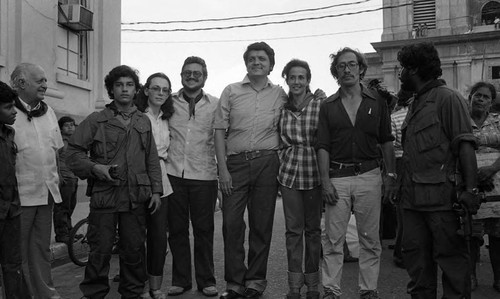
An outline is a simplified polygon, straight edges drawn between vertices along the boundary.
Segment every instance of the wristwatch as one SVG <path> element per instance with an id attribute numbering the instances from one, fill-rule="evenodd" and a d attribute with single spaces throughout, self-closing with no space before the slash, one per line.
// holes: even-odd
<path id="1" fill-rule="evenodd" d="M 387 176 L 395 179 L 396 181 L 398 177 L 396 173 L 386 173 Z"/>

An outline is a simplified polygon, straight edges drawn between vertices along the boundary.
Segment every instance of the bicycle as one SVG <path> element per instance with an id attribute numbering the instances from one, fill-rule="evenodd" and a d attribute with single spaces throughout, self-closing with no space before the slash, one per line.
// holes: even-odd
<path id="1" fill-rule="evenodd" d="M 90 251 L 90 247 L 87 236 L 88 228 L 88 219 L 87 217 L 77 222 L 73 227 L 69 234 L 69 240 L 67 245 L 68 249 L 68 253 L 69 257 L 73 263 L 79 266 L 86 266 L 88 262 L 88 256 Z M 115 236 L 112 253 L 114 254 L 117 253 L 118 247 L 119 238 L 118 233 L 118 227 L 117 232 Z"/>
<path id="2" fill-rule="evenodd" d="M 69 234 L 69 240 L 67 245 L 69 257 L 73 263 L 79 266 L 86 266 L 88 261 L 88 257 L 90 250 L 90 248 L 87 237 L 88 225 L 88 218 L 84 218 L 75 225 L 73 227 Z"/>

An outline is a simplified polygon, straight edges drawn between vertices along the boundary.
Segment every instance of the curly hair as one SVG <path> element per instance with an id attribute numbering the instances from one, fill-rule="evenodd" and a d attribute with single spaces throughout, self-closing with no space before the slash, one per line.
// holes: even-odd
<path id="1" fill-rule="evenodd" d="M 426 81 L 439 78 L 442 74 L 441 63 L 437 50 L 432 43 L 424 42 L 423 43 L 413 44 L 405 46 L 397 53 L 397 58 L 402 67 L 409 69 L 417 69 L 417 74 L 422 80 Z"/>
<path id="2" fill-rule="evenodd" d="M 364 77 L 366 73 L 368 66 L 367 62 L 364 56 L 361 52 L 355 50 L 349 47 L 344 47 L 334 54 L 331 54 L 330 57 L 332 61 L 330 67 L 330 71 L 334 78 L 338 80 L 338 72 L 336 68 L 338 61 L 340 57 L 341 56 L 346 53 L 352 53 L 356 56 L 359 67 L 360 72 L 359 77 L 361 81 Z"/>
<path id="3" fill-rule="evenodd" d="M 17 98 L 18 96 L 17 92 L 10 87 L 10 86 L 5 83 L 1 81 L 0 82 L 0 103 L 4 104 L 6 103 L 10 103 L 14 102 Z"/>
<path id="4" fill-rule="evenodd" d="M 134 102 L 140 112 L 144 112 L 148 106 L 148 96 L 146 96 L 145 91 L 146 88 L 149 88 L 151 81 L 155 78 L 162 78 L 168 81 L 169 87 L 169 95 L 166 100 L 159 109 L 164 113 L 161 117 L 164 120 L 168 120 L 172 116 L 174 112 L 173 101 L 171 91 L 171 82 L 168 76 L 163 73 L 159 72 L 153 74 L 148 77 L 146 83 L 142 87 L 139 92 L 138 92 Z"/>
<path id="5" fill-rule="evenodd" d="M 205 60 L 199 57 L 195 56 L 189 56 L 191 57 L 187 57 L 184 62 L 181 69 L 183 70 L 186 65 L 191 64 L 198 64 L 202 66 L 202 71 L 205 78 L 209 77 L 208 76 L 207 66 Z"/>
<path id="6" fill-rule="evenodd" d="M 469 102 L 471 101 L 472 97 L 477 91 L 479 89 L 483 87 L 485 87 L 489 89 L 491 94 L 491 100 L 493 104 L 497 96 L 496 89 L 493 84 L 483 81 L 481 81 L 476 83 L 471 87 L 468 97 Z"/>
<path id="7" fill-rule="evenodd" d="M 265 51 L 270 61 L 270 65 L 271 69 L 272 70 L 275 64 L 275 53 L 274 51 L 267 43 L 263 42 L 257 42 L 249 45 L 243 55 L 244 60 L 245 64 L 247 64 L 250 51 Z"/>
<path id="8" fill-rule="evenodd" d="M 105 78 L 105 86 L 107 90 L 110 99 L 114 99 L 113 90 L 113 85 L 118 79 L 123 77 L 127 77 L 131 78 L 134 82 L 137 91 L 140 89 L 140 84 L 138 75 L 138 71 L 126 65 L 121 65 L 112 69 Z"/>

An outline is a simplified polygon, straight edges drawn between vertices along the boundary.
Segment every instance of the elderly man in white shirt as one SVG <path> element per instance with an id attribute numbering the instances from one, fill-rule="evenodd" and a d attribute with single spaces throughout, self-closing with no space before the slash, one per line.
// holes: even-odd
<path id="1" fill-rule="evenodd" d="M 50 242 L 52 219 L 52 207 L 54 202 L 59 203 L 61 199 L 58 187 L 59 180 L 56 163 L 56 151 L 64 145 L 55 113 L 43 100 L 47 87 L 47 79 L 44 71 L 40 66 L 29 63 L 20 63 L 11 74 L 11 84 L 20 97 L 16 100 L 17 120 L 12 127 L 16 130 L 15 140 L 18 150 L 16 165 L 16 173 L 22 210 L 21 223 L 21 237 L 22 263 L 23 273 L 30 292 L 33 298 L 61 298 L 55 288 L 52 280 L 50 258 Z"/>

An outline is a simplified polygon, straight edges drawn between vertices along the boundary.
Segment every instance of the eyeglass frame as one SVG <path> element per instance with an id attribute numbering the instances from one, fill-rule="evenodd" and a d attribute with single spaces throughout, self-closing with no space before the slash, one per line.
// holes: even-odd
<path id="1" fill-rule="evenodd" d="M 203 72 L 197 71 L 193 71 L 185 70 L 180 73 L 181 76 L 186 79 L 191 77 L 192 76 L 196 79 L 198 79 L 202 77 L 204 75 Z"/>
<path id="2" fill-rule="evenodd" d="M 150 90 L 151 90 L 155 92 L 156 93 L 160 93 L 160 91 L 164 94 L 170 95 L 169 94 L 171 93 L 171 89 L 169 88 L 162 88 L 159 86 L 156 85 L 147 87 L 149 91 Z"/>
<path id="3" fill-rule="evenodd" d="M 359 63 L 356 61 L 353 60 L 346 63 L 343 62 L 336 65 L 335 68 L 338 71 L 345 71 L 346 68 L 349 68 L 349 70 L 353 70 L 359 67 Z"/>

